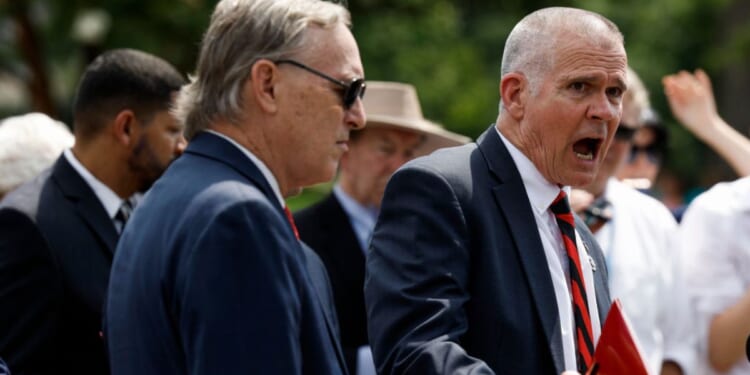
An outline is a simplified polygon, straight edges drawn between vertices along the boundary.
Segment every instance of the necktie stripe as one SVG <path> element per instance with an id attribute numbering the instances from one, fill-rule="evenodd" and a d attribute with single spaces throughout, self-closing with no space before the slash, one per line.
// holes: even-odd
<path id="1" fill-rule="evenodd" d="M 577 342 L 582 344 L 579 349 L 581 352 L 585 350 L 588 354 L 593 351 L 593 341 L 591 337 L 587 333 L 584 329 L 577 328 L 577 333 L 579 333 L 577 337 Z M 578 318 L 581 319 L 580 315 L 580 311 L 575 312 L 579 315 Z"/>
<path id="2" fill-rule="evenodd" d="M 584 345 L 580 351 L 579 349 L 579 353 L 582 358 L 584 363 L 590 364 L 593 361 L 592 354 L 586 345 Z M 579 329 L 577 330 L 578 340 L 579 342 L 586 341 L 585 338 L 585 333 L 583 330 Z M 586 369 L 587 370 L 588 369 L 588 365 L 587 364 Z"/>
<path id="3" fill-rule="evenodd" d="M 577 350 L 578 369 L 582 374 L 586 373 L 592 362 L 593 344 L 591 322 L 587 302 L 587 297 L 585 283 L 583 278 L 580 259 L 575 238 L 575 224 L 574 217 L 570 209 L 565 192 L 561 191 L 550 207 L 560 229 L 569 264 L 569 272 L 575 328 L 575 335 Z"/>

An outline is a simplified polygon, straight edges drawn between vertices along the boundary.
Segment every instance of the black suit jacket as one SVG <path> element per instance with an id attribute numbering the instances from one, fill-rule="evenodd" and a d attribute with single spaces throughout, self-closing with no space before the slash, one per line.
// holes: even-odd
<path id="1" fill-rule="evenodd" d="M 264 176 L 241 150 L 215 134 L 202 133 L 193 138 L 185 152 L 153 186 L 133 214 L 120 240 L 112 269 L 107 307 L 106 336 L 113 374 L 154 375 L 185 374 L 347 374 L 331 314 L 325 307 L 331 300 L 320 292 L 326 288 L 325 274 L 313 253 L 307 253 L 296 238 L 281 206 Z"/>
<path id="2" fill-rule="evenodd" d="M 365 272 L 365 257 L 348 217 L 335 195 L 331 194 L 323 200 L 294 214 L 294 218 L 302 241 L 309 245 L 318 254 L 325 265 L 332 284 L 336 313 L 339 321 L 342 347 L 350 374 L 356 374 L 357 355 L 359 346 L 369 345 L 368 341 L 363 289 Z"/>
<path id="3" fill-rule="evenodd" d="M 108 374 L 106 355 L 101 335 L 102 310 L 117 233 L 114 225 L 91 188 L 62 155 L 53 167 L 7 196 L 0 205 L 0 357 L 5 359 L 14 375 L 33 374 Z"/>
<path id="4" fill-rule="evenodd" d="M 530 203 L 520 175 L 508 151 L 493 126 L 473 144 L 438 151 L 426 157 L 414 160 L 397 171 L 388 184 L 367 259 L 365 289 L 370 339 L 376 364 L 381 375 L 400 374 L 560 374 L 564 368 L 561 334 L 554 288 Z M 610 305 L 604 259 L 591 234 L 579 220 L 577 228 L 597 266 L 594 274 L 596 298 L 602 323 Z"/>

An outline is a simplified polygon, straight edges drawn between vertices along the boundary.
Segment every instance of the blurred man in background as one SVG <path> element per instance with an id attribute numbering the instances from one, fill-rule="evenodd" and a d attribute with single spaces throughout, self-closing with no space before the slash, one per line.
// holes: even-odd
<path id="1" fill-rule="evenodd" d="M 391 176 L 401 165 L 418 156 L 427 154 L 438 148 L 468 143 L 469 138 L 447 131 L 423 118 L 415 87 L 407 84 L 392 82 L 368 82 L 368 91 L 363 104 L 367 113 L 367 128 L 351 133 L 349 150 L 342 157 L 338 179 L 331 194 L 318 203 L 296 213 L 294 217 L 302 240 L 316 251 L 326 265 L 333 289 L 337 315 L 340 323 L 342 345 L 350 375 L 375 374 L 368 341 L 363 288 L 364 284 L 366 251 L 376 221 L 386 184 Z"/>
<path id="2" fill-rule="evenodd" d="M 109 374 L 101 331 L 103 307 L 115 245 L 132 208 L 135 193 L 146 191 L 184 147 L 182 128 L 169 112 L 173 97 L 186 79 L 171 65 L 158 57 L 136 50 L 120 49 L 103 53 L 87 67 L 79 83 L 73 107 L 75 144 L 72 149 L 66 149 L 51 168 L 15 190 L 0 203 L 0 307 L 0 354 L 15 374 Z"/>

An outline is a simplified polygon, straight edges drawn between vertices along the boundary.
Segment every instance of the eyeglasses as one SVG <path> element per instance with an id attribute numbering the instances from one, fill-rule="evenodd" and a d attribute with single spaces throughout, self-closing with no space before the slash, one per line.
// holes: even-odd
<path id="1" fill-rule="evenodd" d="M 660 163 L 664 155 L 664 150 L 660 147 L 654 144 L 650 144 L 644 146 L 632 145 L 630 150 L 630 154 L 628 159 L 628 163 L 634 163 L 639 153 L 644 153 L 649 161 L 654 164 Z"/>
<path id="2" fill-rule="evenodd" d="M 344 89 L 342 96 L 344 108 L 349 110 L 358 98 L 363 99 L 366 89 L 366 84 L 364 79 L 360 78 L 354 78 L 348 83 L 334 78 L 326 74 L 294 60 L 285 59 L 281 60 L 275 61 L 276 64 L 289 64 L 305 70 L 338 85 Z"/>
<path id="3" fill-rule="evenodd" d="M 627 125 L 623 123 L 620 123 L 616 131 L 614 136 L 616 140 L 625 141 L 631 141 L 636 131 L 636 129 Z"/>

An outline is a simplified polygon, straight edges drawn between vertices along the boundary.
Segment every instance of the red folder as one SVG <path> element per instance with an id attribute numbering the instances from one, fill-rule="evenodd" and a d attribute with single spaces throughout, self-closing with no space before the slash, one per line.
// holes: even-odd
<path id="1" fill-rule="evenodd" d="M 586 375 L 648 375 L 647 367 L 644 362 L 642 352 L 628 320 L 618 299 L 614 299 L 602 328 L 600 337 L 595 350 L 593 364 Z"/>

